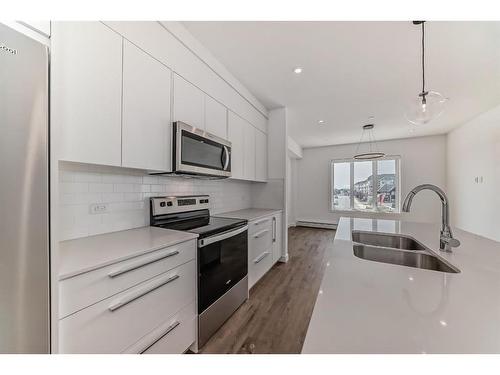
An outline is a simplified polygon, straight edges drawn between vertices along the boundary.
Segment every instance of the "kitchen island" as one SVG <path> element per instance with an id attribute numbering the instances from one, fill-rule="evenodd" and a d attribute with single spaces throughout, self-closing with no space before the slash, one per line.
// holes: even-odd
<path id="1" fill-rule="evenodd" d="M 302 353 L 500 353 L 500 243 L 454 228 L 454 236 L 461 241 L 461 245 L 450 253 L 439 252 L 439 225 L 388 220 L 340 218 L 333 246 L 326 255 L 326 268 L 304 343 Z M 408 235 L 422 243 L 459 270 L 459 273 L 449 273 L 378 262 L 358 258 L 353 254 L 352 230 Z"/>

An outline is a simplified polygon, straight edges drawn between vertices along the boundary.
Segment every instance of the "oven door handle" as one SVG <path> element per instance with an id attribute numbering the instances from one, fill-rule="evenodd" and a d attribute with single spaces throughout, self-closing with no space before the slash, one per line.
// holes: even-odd
<path id="1" fill-rule="evenodd" d="M 248 230 L 248 225 L 239 228 L 235 230 L 232 230 L 224 232 L 220 234 L 205 238 L 198 240 L 198 247 L 201 248 L 211 244 L 215 242 L 221 241 L 232 237 L 242 233 Z"/>

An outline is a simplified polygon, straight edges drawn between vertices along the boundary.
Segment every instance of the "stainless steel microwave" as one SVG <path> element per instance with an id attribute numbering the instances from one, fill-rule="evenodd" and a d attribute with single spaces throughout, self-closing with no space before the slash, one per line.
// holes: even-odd
<path id="1" fill-rule="evenodd" d="M 209 176 L 213 176 L 226 178 L 231 176 L 231 142 L 204 131 L 191 126 L 182 122 L 178 121 L 173 123 L 173 172 L 177 174 L 185 174 Z"/>

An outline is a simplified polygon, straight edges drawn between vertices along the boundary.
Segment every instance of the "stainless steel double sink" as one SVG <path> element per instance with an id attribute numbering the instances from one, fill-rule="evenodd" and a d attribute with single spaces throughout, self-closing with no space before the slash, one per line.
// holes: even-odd
<path id="1" fill-rule="evenodd" d="M 448 273 L 458 273 L 461 271 L 452 265 L 421 243 L 409 236 L 402 235 L 357 231 L 352 231 L 353 251 L 355 256 L 362 259 L 378 262 L 393 264 Z"/>

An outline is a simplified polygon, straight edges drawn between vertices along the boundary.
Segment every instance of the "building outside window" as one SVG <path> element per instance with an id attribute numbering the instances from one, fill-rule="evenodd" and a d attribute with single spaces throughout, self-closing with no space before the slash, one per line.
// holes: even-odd
<path id="1" fill-rule="evenodd" d="M 400 190 L 399 186 L 400 178 L 400 156 L 390 156 L 381 159 L 370 161 L 360 161 L 352 159 L 334 160 L 331 163 L 331 209 L 335 211 L 355 211 L 378 212 L 400 212 Z"/>

